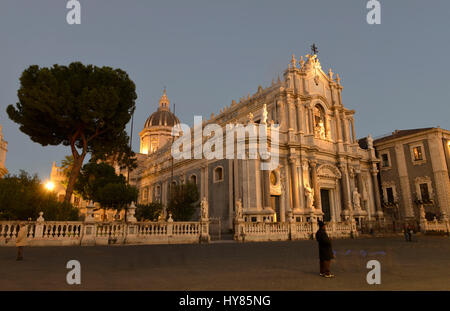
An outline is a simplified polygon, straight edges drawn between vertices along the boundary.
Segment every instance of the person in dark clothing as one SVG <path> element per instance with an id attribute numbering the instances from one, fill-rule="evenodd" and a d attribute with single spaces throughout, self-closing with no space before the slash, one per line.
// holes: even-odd
<path id="1" fill-rule="evenodd" d="M 319 229 L 316 233 L 316 239 L 318 242 L 319 248 L 320 270 L 320 276 L 331 278 L 335 276 L 330 272 L 331 259 L 335 258 L 333 252 L 331 242 L 326 232 L 326 225 L 322 221 L 318 221 Z"/>

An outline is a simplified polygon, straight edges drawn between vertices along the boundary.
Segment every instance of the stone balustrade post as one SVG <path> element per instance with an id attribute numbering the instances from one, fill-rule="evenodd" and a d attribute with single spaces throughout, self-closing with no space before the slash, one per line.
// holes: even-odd
<path id="1" fill-rule="evenodd" d="M 135 223 L 137 222 L 137 218 L 136 220 L 135 215 L 136 207 L 134 202 L 131 202 L 131 203 L 127 210 L 127 222 L 130 223 Z"/>
<path id="2" fill-rule="evenodd" d="M 93 218 L 94 210 L 94 204 L 91 200 L 87 205 L 86 210 L 86 215 L 82 229 L 81 245 L 95 245 L 96 243 L 96 232 L 97 230 L 94 217 Z"/>
<path id="3" fill-rule="evenodd" d="M 208 243 L 210 242 L 209 227 L 209 219 L 207 218 L 202 218 L 200 224 L 200 243 Z"/>
<path id="4" fill-rule="evenodd" d="M 234 225 L 234 240 L 243 242 L 245 238 L 244 226 L 244 222 L 242 218 L 235 218 Z"/>
<path id="5" fill-rule="evenodd" d="M 171 212 L 169 212 L 169 217 L 167 221 L 167 234 L 169 238 L 170 240 L 170 238 L 173 234 L 173 220 Z"/>

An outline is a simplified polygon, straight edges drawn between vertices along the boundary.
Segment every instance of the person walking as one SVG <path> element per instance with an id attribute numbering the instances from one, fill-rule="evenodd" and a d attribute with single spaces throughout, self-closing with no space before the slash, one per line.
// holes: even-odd
<path id="1" fill-rule="evenodd" d="M 325 223 L 319 220 L 318 223 L 319 229 L 316 233 L 316 239 L 318 243 L 319 249 L 320 271 L 320 275 L 327 278 L 331 278 L 335 277 L 330 271 L 331 260 L 334 256 L 332 249 L 331 241 L 328 236 L 326 231 L 326 227 Z"/>
<path id="2" fill-rule="evenodd" d="M 28 230 L 27 225 L 24 223 L 20 223 L 20 228 L 16 238 L 17 256 L 17 261 L 22 261 L 23 259 L 23 248 L 26 244 L 27 240 Z"/>

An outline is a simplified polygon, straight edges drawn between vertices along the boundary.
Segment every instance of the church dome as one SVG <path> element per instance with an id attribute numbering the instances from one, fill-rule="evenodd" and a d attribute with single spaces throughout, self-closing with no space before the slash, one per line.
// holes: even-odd
<path id="1" fill-rule="evenodd" d="M 151 114 L 147 120 L 146 120 L 144 128 L 148 128 L 154 126 L 165 126 L 172 127 L 175 125 L 180 123 L 179 119 L 175 115 L 175 114 L 171 112 L 169 107 L 170 103 L 166 95 L 166 92 L 164 88 L 164 92 L 159 102 L 159 107 L 157 111 Z"/>
<path id="2" fill-rule="evenodd" d="M 179 119 L 171 112 L 169 111 L 159 110 L 155 112 L 146 120 L 145 124 L 145 128 L 155 126 L 168 126 L 172 127 L 176 124 L 180 123 Z"/>

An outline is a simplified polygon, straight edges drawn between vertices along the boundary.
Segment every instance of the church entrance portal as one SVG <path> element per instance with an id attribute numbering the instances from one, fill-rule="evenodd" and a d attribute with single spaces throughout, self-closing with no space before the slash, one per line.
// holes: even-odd
<path id="1" fill-rule="evenodd" d="M 275 222 L 279 222 L 281 220 L 280 217 L 280 196 L 276 195 L 272 195 L 271 198 L 271 205 L 272 209 L 276 212 L 276 219 L 274 219 Z"/>
<path id="2" fill-rule="evenodd" d="M 320 189 L 321 198 L 321 202 L 322 212 L 324 213 L 323 218 L 324 221 L 329 221 L 331 220 L 331 216 L 330 197 L 330 190 L 326 189 Z"/>

